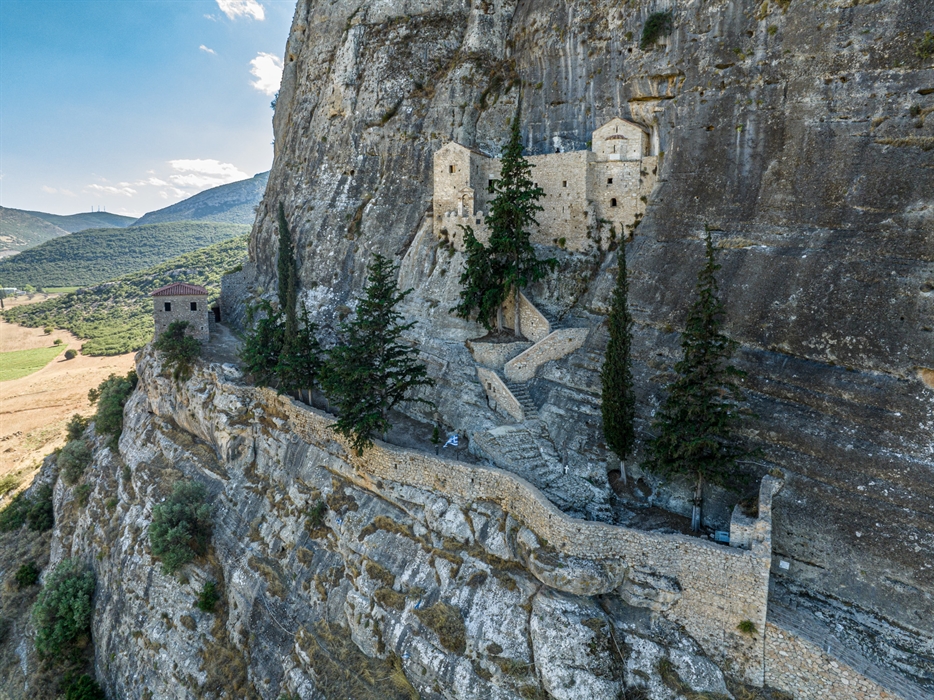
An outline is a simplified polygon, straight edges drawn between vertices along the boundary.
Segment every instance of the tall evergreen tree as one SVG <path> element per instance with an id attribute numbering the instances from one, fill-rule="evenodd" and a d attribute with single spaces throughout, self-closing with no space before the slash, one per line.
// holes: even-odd
<path id="1" fill-rule="evenodd" d="M 542 279 L 557 263 L 556 259 L 539 260 L 530 241 L 530 227 L 538 224 L 534 214 L 544 209 L 537 203 L 544 195 L 544 191 L 533 182 L 531 176 L 532 165 L 524 158 L 520 127 L 521 105 L 517 109 L 512 123 L 510 135 L 502 153 L 500 177 L 492 183 L 491 189 L 494 195 L 486 222 L 490 230 L 490 249 L 503 291 L 503 297 L 514 296 L 514 334 L 521 336 L 519 292 L 528 285 Z"/>
<path id="2" fill-rule="evenodd" d="M 300 392 L 311 389 L 317 384 L 318 376 L 322 363 L 322 351 L 316 335 L 317 325 L 310 321 L 306 307 L 302 303 L 301 321 L 293 337 L 289 337 L 284 333 L 285 337 L 275 370 L 279 383 L 279 392 Z"/>
<path id="3" fill-rule="evenodd" d="M 450 311 L 462 318 L 469 319 L 476 310 L 478 320 L 489 332 L 497 322 L 498 314 L 506 297 L 506 292 L 501 280 L 501 275 L 497 268 L 497 262 L 487 249 L 477 240 L 471 227 L 465 226 L 464 233 L 466 264 L 459 281 L 462 287 L 461 294 L 461 302 Z"/>
<path id="4" fill-rule="evenodd" d="M 400 292 L 395 282 L 399 268 L 377 253 L 369 267 L 365 296 L 358 301 L 355 317 L 340 326 L 341 343 L 332 350 L 322 370 L 321 385 L 329 400 L 339 408 L 339 417 L 333 428 L 349 439 L 354 449 L 361 450 L 370 445 L 372 433 L 385 434 L 391 426 L 388 417 L 389 411 L 401 401 L 406 400 L 432 404 L 426 400 L 409 396 L 413 389 L 434 384 L 424 364 L 418 361 L 416 349 L 403 341 L 402 334 L 416 324 L 402 322 L 403 317 L 396 307 L 412 290 Z"/>
<path id="5" fill-rule="evenodd" d="M 249 329 L 246 334 L 239 355 L 247 372 L 253 376 L 256 384 L 270 386 L 277 383 L 277 370 L 280 358 L 285 342 L 283 315 L 281 311 L 273 308 L 269 301 L 263 299 L 255 305 L 247 308 L 246 324 Z"/>
<path id="6" fill-rule="evenodd" d="M 489 245 L 485 247 L 474 237 L 471 227 L 464 227 L 467 258 L 465 271 L 461 278 L 461 303 L 450 311 L 463 318 L 469 318 L 475 310 L 478 319 L 489 331 L 495 314 L 498 328 L 500 324 L 500 311 L 505 300 L 511 296 L 515 301 L 513 330 L 517 336 L 521 335 L 519 308 L 519 292 L 528 285 L 543 278 L 549 269 L 553 269 L 557 263 L 556 259 L 539 260 L 530 241 L 530 227 L 537 224 L 535 214 L 543 209 L 537 202 L 545 194 L 531 179 L 531 165 L 523 156 L 520 127 L 520 109 L 517 110 L 511 126 L 510 136 L 502 153 L 500 178 L 491 183 L 490 192 L 494 195 L 486 222 L 490 230 Z"/>
<path id="7" fill-rule="evenodd" d="M 618 272 L 608 320 L 609 339 L 601 376 L 602 384 L 602 413 L 604 434 L 608 445 L 621 460 L 625 460 L 635 444 L 634 420 L 635 416 L 635 399 L 631 366 L 631 341 L 633 320 L 628 308 L 628 279 L 625 241 L 618 247 Z"/>
<path id="8" fill-rule="evenodd" d="M 278 277 L 278 295 L 280 311 L 284 314 L 285 333 L 287 339 L 294 339 L 298 329 L 297 318 L 297 302 L 298 286 L 296 264 L 292 236 L 286 219 L 283 205 L 280 200 L 278 207 L 278 223 L 279 243 L 277 267 Z"/>
<path id="9" fill-rule="evenodd" d="M 682 338 L 683 357 L 675 366 L 676 378 L 668 388 L 668 394 L 653 423 L 656 435 L 648 445 L 648 455 L 644 467 L 663 476 L 690 475 L 695 479 L 695 494 L 691 528 L 696 531 L 700 526 L 703 487 L 705 482 L 729 487 L 739 480 L 737 459 L 747 453 L 737 442 L 734 432 L 740 413 L 738 403 L 743 399 L 735 380 L 745 374 L 727 363 L 738 344 L 721 332 L 723 308 L 715 275 L 718 268 L 709 229 L 705 233 L 705 263 L 698 276 L 695 300 L 689 312 Z"/>

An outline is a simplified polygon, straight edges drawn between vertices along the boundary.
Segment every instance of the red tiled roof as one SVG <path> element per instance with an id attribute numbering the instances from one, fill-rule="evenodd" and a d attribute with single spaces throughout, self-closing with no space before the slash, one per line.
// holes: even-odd
<path id="1" fill-rule="evenodd" d="M 178 296 L 207 295 L 209 291 L 202 286 L 183 283 L 175 283 L 160 288 L 151 293 L 151 296 Z"/>

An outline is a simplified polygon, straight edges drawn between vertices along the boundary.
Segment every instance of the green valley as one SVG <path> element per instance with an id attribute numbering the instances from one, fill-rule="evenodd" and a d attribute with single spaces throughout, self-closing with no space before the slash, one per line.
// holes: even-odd
<path id="1" fill-rule="evenodd" d="M 177 256 L 246 234 L 249 230 L 249 226 L 238 224 L 184 221 L 160 223 L 128 228 L 89 229 L 54 239 L 0 262 L 0 285 L 20 288 L 31 285 L 37 288 L 83 286 L 95 285 L 114 278 L 155 266 Z"/>

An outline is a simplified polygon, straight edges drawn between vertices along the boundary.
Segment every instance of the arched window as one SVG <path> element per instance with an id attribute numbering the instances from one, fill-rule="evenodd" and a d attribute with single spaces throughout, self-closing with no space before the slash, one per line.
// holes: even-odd
<path id="1" fill-rule="evenodd" d="M 611 207 L 617 207 L 617 200 L 616 198 L 612 198 L 611 201 Z"/>

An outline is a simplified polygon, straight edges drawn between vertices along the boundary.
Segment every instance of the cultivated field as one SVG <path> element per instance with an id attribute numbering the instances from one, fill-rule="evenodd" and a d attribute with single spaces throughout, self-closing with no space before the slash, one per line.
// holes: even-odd
<path id="1" fill-rule="evenodd" d="M 133 367 L 133 353 L 107 357 L 86 357 L 81 355 L 71 360 L 64 360 L 64 350 L 69 347 L 79 349 L 82 342 L 66 331 L 56 331 L 47 336 L 41 328 L 25 328 L 0 320 L 0 353 L 4 353 L 51 348 L 55 339 L 60 338 L 63 342 L 56 357 L 43 367 L 27 376 L 0 382 L 0 480 L 10 483 L 10 476 L 22 485 L 30 483 L 43 457 L 64 444 L 65 424 L 74 413 L 88 415 L 93 412 L 87 399 L 88 390 L 96 386 L 112 373 L 125 374 Z M 4 300 L 6 307 L 30 302 L 23 297 Z M 33 301 L 42 300 L 46 295 L 36 294 Z"/>

